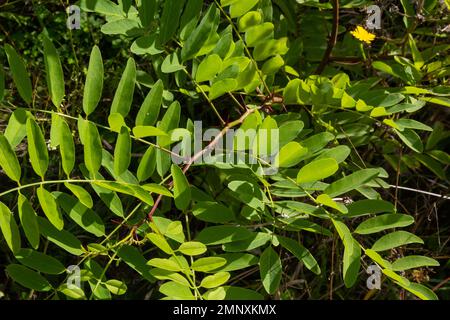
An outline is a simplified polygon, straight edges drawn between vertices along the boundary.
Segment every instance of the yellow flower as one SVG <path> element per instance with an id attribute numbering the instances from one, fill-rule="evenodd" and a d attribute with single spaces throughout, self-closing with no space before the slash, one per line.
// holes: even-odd
<path id="1" fill-rule="evenodd" d="M 375 38 L 375 34 L 373 34 L 369 32 L 362 27 L 358 25 L 355 30 L 350 32 L 355 38 L 368 44 L 370 44 Z"/>

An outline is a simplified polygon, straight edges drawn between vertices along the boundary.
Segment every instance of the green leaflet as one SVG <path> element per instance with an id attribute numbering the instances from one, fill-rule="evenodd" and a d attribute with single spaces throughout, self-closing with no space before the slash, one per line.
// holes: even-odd
<path id="1" fill-rule="evenodd" d="M 178 273 L 164 269 L 154 268 L 150 271 L 150 274 L 159 280 L 171 280 L 180 284 L 186 287 L 190 286 L 189 285 L 189 282 L 185 277 Z"/>
<path id="2" fill-rule="evenodd" d="M 262 21 L 263 19 L 262 14 L 258 11 L 253 11 L 249 12 L 244 15 L 239 19 L 238 24 L 239 31 L 244 32 L 249 28 L 253 26 L 259 25 Z"/>
<path id="3" fill-rule="evenodd" d="M 414 223 L 414 218 L 409 215 L 396 213 L 392 214 L 387 214 L 379 215 L 375 217 L 368 219 L 363 222 L 356 228 L 355 233 L 362 234 L 370 234 L 382 231 L 388 229 L 392 228 L 405 227 L 410 225 Z"/>
<path id="4" fill-rule="evenodd" d="M 102 155 L 100 151 L 102 150 L 102 145 L 100 136 L 96 126 L 91 122 L 86 122 L 83 129 L 84 143 L 84 162 L 86 166 L 90 173 L 95 175 L 101 167 Z"/>
<path id="5" fill-rule="evenodd" d="M 136 126 L 153 126 L 156 122 L 160 113 L 160 109 L 162 102 L 164 86 L 162 81 L 158 80 L 154 85 L 146 97 L 140 108 L 135 121 Z"/>
<path id="6" fill-rule="evenodd" d="M 253 290 L 248 289 L 240 287 L 228 286 L 224 286 L 211 290 L 204 294 L 206 300 L 218 300 L 222 299 L 227 300 L 264 300 L 264 297 L 259 293 Z"/>
<path id="7" fill-rule="evenodd" d="M 259 233 L 255 233 L 250 237 L 246 239 L 229 243 L 224 244 L 222 247 L 224 251 L 230 252 L 234 252 L 249 251 L 262 246 L 266 244 L 272 238 L 269 234 L 260 232 Z"/>
<path id="8" fill-rule="evenodd" d="M 38 187 L 36 192 L 38 197 L 39 202 L 43 211 L 49 220 L 56 229 L 62 230 L 64 226 L 64 222 L 60 211 L 55 199 L 52 194 L 41 186 L 42 187 Z"/>
<path id="9" fill-rule="evenodd" d="M 263 74 L 267 75 L 271 75 L 277 73 L 280 68 L 284 66 L 285 63 L 283 58 L 279 55 L 277 55 L 273 57 L 265 62 L 261 70 Z"/>
<path id="10" fill-rule="evenodd" d="M 219 257 L 207 257 L 205 258 L 201 258 L 197 260 L 194 261 L 191 266 L 192 270 L 198 271 L 201 272 L 208 272 L 216 269 L 226 264 L 226 259 Z"/>
<path id="11" fill-rule="evenodd" d="M 59 55 L 51 40 L 43 33 L 44 54 L 44 58 L 46 69 L 46 73 L 47 85 L 49 90 L 50 96 L 55 107 L 59 109 L 65 94 L 64 80 L 64 76 L 62 67 Z"/>
<path id="12" fill-rule="evenodd" d="M 171 173 L 173 178 L 174 184 L 174 198 L 176 207 L 181 210 L 185 210 L 189 205 L 191 198 L 191 192 L 190 188 L 189 183 L 180 167 L 175 164 L 171 166 Z"/>
<path id="13" fill-rule="evenodd" d="M 138 55 L 143 55 L 147 54 L 152 55 L 157 55 L 163 52 L 158 46 L 157 42 L 158 34 L 156 33 L 154 34 L 141 36 L 134 41 L 130 49 L 131 51 L 132 52 Z"/>
<path id="14" fill-rule="evenodd" d="M 280 151 L 275 158 L 275 165 L 283 168 L 287 168 L 295 166 L 296 164 L 300 162 L 302 157 L 308 153 L 308 149 L 301 146 L 301 144 L 295 141 L 291 141 L 281 148 Z"/>
<path id="15" fill-rule="evenodd" d="M 27 267 L 16 264 L 11 264 L 6 267 L 7 273 L 14 281 L 27 288 L 30 289 L 42 292 L 50 291 L 52 288 L 50 284 L 43 276 L 36 272 L 31 270 Z"/>
<path id="16" fill-rule="evenodd" d="M 335 197 L 355 189 L 366 183 L 376 177 L 380 172 L 376 169 L 362 169 L 331 183 L 324 191 L 327 194 L 331 197 Z"/>
<path id="17" fill-rule="evenodd" d="M 398 259 L 392 263 L 392 267 L 393 271 L 400 271 L 417 268 L 428 266 L 435 266 L 435 267 L 440 265 L 439 262 L 433 259 L 428 257 L 415 255 L 413 255 L 404 257 Z"/>
<path id="18" fill-rule="evenodd" d="M 196 240 L 201 242 L 207 245 L 211 245 L 222 244 L 231 242 L 236 241 L 243 240 L 252 236 L 252 233 L 243 227 L 235 226 L 216 226 L 212 227 L 208 227 L 204 229 L 197 235 Z"/>
<path id="19" fill-rule="evenodd" d="M 161 217 L 153 216 L 153 224 L 150 224 L 150 227 L 156 232 L 160 233 L 166 237 L 171 239 L 179 243 L 183 243 L 185 241 L 185 237 L 182 225 L 180 221 L 173 221 L 169 219 Z"/>
<path id="20" fill-rule="evenodd" d="M 149 27 L 150 23 L 154 20 L 155 14 L 157 10 L 157 1 L 155 0 L 148 0 L 144 1 L 140 1 L 140 6 L 138 6 L 139 16 L 141 22 L 144 27 Z"/>
<path id="21" fill-rule="evenodd" d="M 318 275 L 321 273 L 320 267 L 315 259 L 309 251 L 309 250 L 304 247 L 296 241 L 287 237 L 277 236 L 277 238 L 281 245 L 293 254 L 298 260 L 303 262 L 306 267 L 313 272 Z"/>
<path id="22" fill-rule="evenodd" d="M 103 188 L 113 191 L 129 195 L 141 200 L 149 205 L 153 205 L 154 201 L 150 194 L 144 189 L 138 185 L 129 184 L 110 181 L 95 181 L 94 184 Z"/>
<path id="23" fill-rule="evenodd" d="M 127 127 L 125 121 L 124 117 L 119 113 L 111 113 L 108 118 L 108 122 L 110 129 L 114 132 L 120 133 L 121 128 L 123 127 Z"/>
<path id="24" fill-rule="evenodd" d="M 326 178 L 334 174 L 339 168 L 337 163 L 335 159 L 331 158 L 322 159 L 316 160 L 308 164 L 301 168 L 297 175 L 297 183 L 303 183 L 312 182 Z"/>
<path id="25" fill-rule="evenodd" d="M 158 123 L 158 128 L 164 132 L 169 132 L 174 129 L 177 128 L 180 120 L 181 108 L 180 104 L 177 100 L 170 105 L 159 124 Z M 170 169 L 171 161 L 171 156 L 167 152 L 157 149 L 156 152 L 156 166 L 158 174 L 162 176 Z M 162 136 L 157 137 L 157 142 L 161 147 L 165 147 L 169 145 L 171 141 L 170 137 Z"/>
<path id="26" fill-rule="evenodd" d="M 193 256 L 202 254 L 206 252 L 207 251 L 207 247 L 203 244 L 201 242 L 191 241 L 190 242 L 186 242 L 182 243 L 178 249 L 178 251 L 186 255 Z"/>
<path id="27" fill-rule="evenodd" d="M 0 202 L 0 228 L 2 232 L 8 246 L 13 253 L 17 253 L 21 247 L 21 240 L 19 230 L 17 225 L 11 212 L 7 206 Z"/>
<path id="28" fill-rule="evenodd" d="M 169 55 L 164 59 L 162 64 L 161 65 L 161 71 L 164 73 L 173 73 L 184 69 L 185 67 L 181 64 L 180 64 L 178 56 L 178 50 L 173 53 Z"/>
<path id="29" fill-rule="evenodd" d="M 208 81 L 212 80 L 217 73 L 222 69 L 222 60 L 219 55 L 215 54 L 211 54 L 204 58 L 198 67 L 195 77 L 196 82 L 201 82 Z"/>
<path id="30" fill-rule="evenodd" d="M 438 300 L 438 298 L 436 294 L 430 289 L 424 285 L 416 283 L 410 282 L 409 284 L 405 284 L 401 282 L 396 282 L 397 284 L 412 293 L 418 297 L 423 300 Z"/>
<path id="31" fill-rule="evenodd" d="M 389 250 L 396 247 L 403 246 L 408 244 L 415 243 L 424 244 L 423 240 L 411 233 L 404 231 L 396 231 L 385 235 L 376 241 L 373 245 L 371 249 L 375 251 L 382 251 Z"/>
<path id="32" fill-rule="evenodd" d="M 116 146 L 114 152 L 114 170 L 115 174 L 120 175 L 125 172 L 128 168 L 130 164 L 131 160 L 131 140 L 129 131 L 127 127 L 122 127 L 118 136 Z"/>
<path id="33" fill-rule="evenodd" d="M 223 254 L 217 255 L 215 257 L 223 258 L 227 261 L 226 264 L 217 269 L 214 270 L 214 272 L 234 271 L 244 269 L 252 266 L 258 264 L 258 258 L 254 255 L 247 253 L 227 253 Z"/>
<path id="34" fill-rule="evenodd" d="M 84 205 L 77 199 L 67 194 L 59 192 L 54 192 L 53 195 L 55 196 L 56 200 L 59 205 L 70 218 L 82 228 L 98 237 L 105 235 L 105 227 L 103 221 L 98 214 Z"/>
<path id="35" fill-rule="evenodd" d="M 64 120 L 56 113 L 52 113 L 51 116 L 50 140 L 50 146 L 51 148 L 55 148 L 59 146 L 60 144 L 60 128 L 61 122 Z"/>
<path id="36" fill-rule="evenodd" d="M 356 217 L 371 214 L 375 214 L 389 212 L 394 212 L 395 210 L 394 205 L 389 202 L 383 200 L 369 199 L 364 200 L 356 201 L 347 206 L 348 212 L 347 217 Z"/>
<path id="37" fill-rule="evenodd" d="M 122 295 L 126 293 L 127 291 L 127 287 L 125 283 L 121 281 L 113 279 L 105 282 L 105 285 L 106 287 L 112 294 L 117 295 Z"/>
<path id="38" fill-rule="evenodd" d="M 51 256 L 45 254 L 34 250 L 28 249 L 21 249 L 16 255 L 15 253 L 15 258 L 22 264 L 37 271 L 48 274 L 55 274 L 53 275 L 64 273 L 65 269 L 64 265 L 56 259 Z"/>
<path id="39" fill-rule="evenodd" d="M 414 131 L 410 129 L 405 129 L 402 131 L 400 131 L 396 129 L 394 129 L 395 132 L 400 139 L 411 149 L 416 152 L 421 153 L 423 152 L 423 146 L 422 141 L 419 135 Z"/>
<path id="40" fill-rule="evenodd" d="M 71 130 L 65 120 L 61 119 L 60 121 L 58 136 L 59 134 L 60 143 L 59 147 L 60 147 L 61 160 L 63 169 L 67 176 L 69 177 L 75 165 L 75 147 Z"/>
<path id="41" fill-rule="evenodd" d="M 181 41 L 185 41 L 190 34 L 195 30 L 202 8 L 203 4 L 203 0 L 187 0 L 187 3 L 180 21 L 180 31 L 179 33 Z"/>
<path id="42" fill-rule="evenodd" d="M 16 155 L 10 144 L 3 134 L 0 133 L 0 166 L 4 171 L 9 178 L 19 183 L 21 176 L 21 168 Z"/>
<path id="43" fill-rule="evenodd" d="M 135 62 L 133 58 L 129 58 L 125 69 L 123 73 L 116 91 L 114 97 L 113 101 L 111 106 L 110 113 L 120 113 L 124 118 L 128 115 L 133 100 L 133 96 L 135 87 L 136 75 L 136 67 Z"/>
<path id="44" fill-rule="evenodd" d="M 220 223 L 226 223 L 234 219 L 234 215 L 232 210 L 226 206 L 222 204 L 215 202 L 206 201 L 202 201 L 196 203 L 193 208 L 192 211 L 194 215 L 197 219 L 209 222 Z"/>
<path id="45" fill-rule="evenodd" d="M 43 134 L 37 123 L 33 119 L 29 118 L 27 120 L 26 128 L 28 140 L 28 150 L 31 164 L 35 172 L 40 176 L 41 176 L 43 179 L 48 168 L 49 159 L 47 147 Z"/>
<path id="46" fill-rule="evenodd" d="M 168 42 L 174 35 L 178 28 L 181 14 L 186 0 L 168 0 L 164 2 L 163 10 L 161 17 L 159 37 L 159 43 L 161 47 Z M 176 19 L 173 18 L 176 17 Z"/>
<path id="47" fill-rule="evenodd" d="M 13 47 L 6 43 L 4 47 L 8 61 L 12 74 L 14 82 L 20 95 L 24 101 L 28 104 L 30 104 L 32 100 L 32 86 L 30 78 L 28 77 L 28 73 L 25 65 L 23 61 Z"/>
<path id="48" fill-rule="evenodd" d="M 272 35 L 274 30 L 274 26 L 273 24 L 269 22 L 265 22 L 265 23 L 251 27 L 245 32 L 245 41 L 249 47 L 253 47 L 258 43 L 266 39 Z"/>
<path id="49" fill-rule="evenodd" d="M 138 248 L 128 245 L 124 245 L 117 250 L 117 254 L 124 262 L 149 281 L 154 281 L 155 278 L 150 274 L 150 267 L 146 264 L 147 260 L 143 257 Z"/>
<path id="50" fill-rule="evenodd" d="M 183 269 L 177 262 L 172 259 L 153 258 L 147 262 L 147 265 L 169 271 L 183 271 Z"/>
<path id="51" fill-rule="evenodd" d="M 84 291 L 76 286 L 70 286 L 65 283 L 63 283 L 58 289 L 58 291 L 71 298 L 77 300 L 86 299 L 86 297 Z"/>
<path id="52" fill-rule="evenodd" d="M 91 196 L 89 192 L 87 191 L 82 187 L 78 185 L 72 184 L 66 182 L 64 184 L 77 198 L 82 204 L 89 208 L 93 208 L 93 201 Z"/>
<path id="53" fill-rule="evenodd" d="M 255 61 L 261 61 L 265 60 L 270 57 L 276 55 L 283 55 L 287 53 L 289 49 L 287 45 L 287 38 L 274 39 L 271 39 L 259 42 L 255 47 L 253 54 Z"/>
<path id="54" fill-rule="evenodd" d="M 155 136 L 164 136 L 169 137 L 169 135 L 165 132 L 158 128 L 151 126 L 137 126 L 133 128 L 133 133 L 136 138 L 141 138 Z"/>
<path id="55" fill-rule="evenodd" d="M 277 253 L 270 246 L 265 249 L 260 258 L 259 264 L 260 268 L 260 274 L 263 285 L 267 293 L 272 294 L 277 290 L 280 284 L 282 273 L 282 268 L 281 261 Z"/>
<path id="56" fill-rule="evenodd" d="M 253 155 L 261 157 L 262 156 L 271 156 L 274 152 L 278 150 L 278 126 L 276 120 L 269 116 L 264 119 L 264 120 L 258 129 L 257 134 L 253 143 Z"/>
<path id="57" fill-rule="evenodd" d="M 73 255 L 79 256 L 84 252 L 80 241 L 71 233 L 65 230 L 59 230 L 54 227 L 50 222 L 43 218 L 37 216 L 40 231 L 48 240 Z"/>
<path id="58" fill-rule="evenodd" d="M 348 211 L 348 210 L 344 204 L 334 201 L 331 197 L 326 194 L 321 194 L 316 198 L 316 202 L 325 206 L 330 207 L 342 213 L 346 214 Z"/>
<path id="59" fill-rule="evenodd" d="M 18 209 L 20 221 L 26 237 L 31 246 L 36 249 L 39 247 L 40 238 L 40 234 L 38 222 L 36 213 L 32 207 L 32 206 L 26 197 L 19 193 L 18 198 Z"/>
<path id="60" fill-rule="evenodd" d="M 230 9 L 230 14 L 231 18 L 234 18 L 239 17 L 243 15 L 252 9 L 260 0 L 248 0 L 246 1 L 237 1 L 232 3 Z"/>
<path id="61" fill-rule="evenodd" d="M 181 58 L 182 62 L 186 61 L 193 58 L 201 49 L 206 42 L 210 34 L 217 29 L 218 22 L 216 23 L 219 15 L 219 11 L 214 4 L 212 4 L 195 30 L 191 34 L 187 39 L 181 51 Z"/>
<path id="62" fill-rule="evenodd" d="M 81 0 L 80 2 L 80 6 L 84 11 L 91 12 L 95 12 L 100 13 L 106 15 L 119 16 L 120 18 L 123 14 L 123 13 L 121 9 L 118 5 L 113 2 L 109 0 Z"/>
<path id="63" fill-rule="evenodd" d="M 219 287 L 227 282 L 231 275 L 227 272 L 219 272 L 213 275 L 209 276 L 208 276 L 202 279 L 200 286 L 208 289 L 213 288 Z"/>
<path id="64" fill-rule="evenodd" d="M 168 254 L 173 254 L 174 251 L 173 250 L 166 240 L 162 235 L 154 233 L 150 233 L 145 236 L 154 244 L 154 245 L 164 252 Z"/>
<path id="65" fill-rule="evenodd" d="M 95 192 L 104 203 L 111 212 L 113 212 L 116 216 L 123 217 L 123 207 L 120 199 L 116 193 L 108 189 L 99 186 L 95 184 L 91 183 L 91 186 Z M 94 174 L 89 173 L 85 166 L 81 163 L 80 168 L 82 173 L 85 178 L 90 179 L 105 180 L 103 176 L 98 172 Z"/>
<path id="66" fill-rule="evenodd" d="M 4 135 L 9 142 L 12 148 L 15 149 L 17 145 L 21 142 L 26 135 L 26 127 L 27 117 L 31 117 L 31 113 L 25 109 L 19 108 L 14 111 L 9 119 L 8 124 L 4 133 Z"/>
<path id="67" fill-rule="evenodd" d="M 91 52 L 84 90 L 83 99 L 83 109 L 87 116 L 91 114 L 96 108 L 101 98 L 103 87 L 103 81 L 104 73 L 103 62 L 100 50 L 98 46 L 94 46 Z"/>
<path id="68" fill-rule="evenodd" d="M 357 279 L 361 264 L 360 260 L 361 256 L 361 249 L 358 242 L 353 238 L 348 228 L 345 224 L 340 221 L 336 220 L 332 220 L 335 227 L 344 245 L 343 270 L 343 275 L 345 286 L 348 288 L 353 286 Z"/>
<path id="69" fill-rule="evenodd" d="M 137 179 L 129 170 L 125 170 L 121 175 L 116 175 L 114 171 L 114 159 L 112 155 L 107 151 L 106 150 L 102 150 L 102 165 L 114 179 L 120 182 L 126 183 L 134 185 L 140 184 L 139 183 Z"/>
<path id="70" fill-rule="evenodd" d="M 176 282 L 170 281 L 171 282 L 167 282 L 160 286 L 159 291 L 163 294 L 171 298 L 171 299 L 182 300 L 195 300 L 195 298 L 193 294 L 189 288 Z"/>
<path id="71" fill-rule="evenodd" d="M 151 177 L 156 167 L 156 153 L 154 147 L 150 146 L 146 151 L 140 161 L 137 172 L 137 177 L 140 182 L 142 182 L 146 180 Z"/>
<path id="72" fill-rule="evenodd" d="M 125 35 L 131 37 L 138 36 L 142 34 L 142 30 L 140 27 L 139 22 L 134 19 L 122 18 L 123 19 L 118 19 L 108 22 L 101 27 L 101 32 L 105 34 L 112 35 Z"/>
<path id="73" fill-rule="evenodd" d="M 211 87 L 209 93 L 209 99 L 212 100 L 216 99 L 228 92 L 230 92 L 236 89 L 238 85 L 238 82 L 234 79 L 224 79 L 214 83 Z"/>

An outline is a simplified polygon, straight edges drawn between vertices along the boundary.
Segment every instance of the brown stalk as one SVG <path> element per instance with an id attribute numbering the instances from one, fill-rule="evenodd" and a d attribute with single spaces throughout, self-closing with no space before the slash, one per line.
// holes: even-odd
<path id="1" fill-rule="evenodd" d="M 321 61 L 315 72 L 315 74 L 321 74 L 328 63 L 330 59 L 332 51 L 337 41 L 338 28 L 339 24 L 339 0 L 332 0 L 333 10 L 333 22 L 332 31 L 329 39 L 328 42 L 327 48 Z"/>

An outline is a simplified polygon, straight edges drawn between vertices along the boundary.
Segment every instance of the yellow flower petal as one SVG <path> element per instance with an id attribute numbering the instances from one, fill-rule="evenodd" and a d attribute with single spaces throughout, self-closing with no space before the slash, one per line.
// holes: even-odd
<path id="1" fill-rule="evenodd" d="M 369 32 L 362 27 L 358 25 L 355 30 L 350 32 L 354 37 L 360 41 L 364 42 L 368 44 L 369 44 L 374 40 L 376 36 L 373 34 Z"/>

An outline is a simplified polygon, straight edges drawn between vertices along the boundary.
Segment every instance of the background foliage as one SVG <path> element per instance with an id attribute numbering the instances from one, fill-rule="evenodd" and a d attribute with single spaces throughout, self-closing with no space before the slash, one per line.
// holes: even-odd
<path id="1" fill-rule="evenodd" d="M 448 200 L 449 130 L 449 1 L 389 1 L 169 0 L 132 1 L 84 0 L 78 3 L 82 10 L 81 30 L 66 29 L 66 1 L 3 1 L 0 5 L 0 127 L 0 225 L 3 236 L 0 241 L 0 295 L 6 299 L 448 299 L 449 221 L 445 205 Z M 269 151 L 280 169 L 276 175 L 264 175 L 270 164 L 259 158 L 256 165 L 191 164 L 197 155 L 189 154 L 186 165 L 171 164 L 169 150 L 176 143 L 169 138 L 171 132 L 193 132 L 193 121 L 202 119 L 204 128 L 217 127 L 224 134 L 230 129 L 280 129 L 280 150 Z M 371 45 L 360 42 L 349 33 L 366 20 L 365 6 L 374 3 L 382 7 L 382 26 Z M 367 290 L 365 269 L 375 263 L 383 270 L 381 290 Z M 67 285 L 69 265 L 81 267 L 81 290 Z M 245 146 L 233 146 L 233 152 L 246 154 L 251 144 L 266 143 L 259 134 Z"/>

